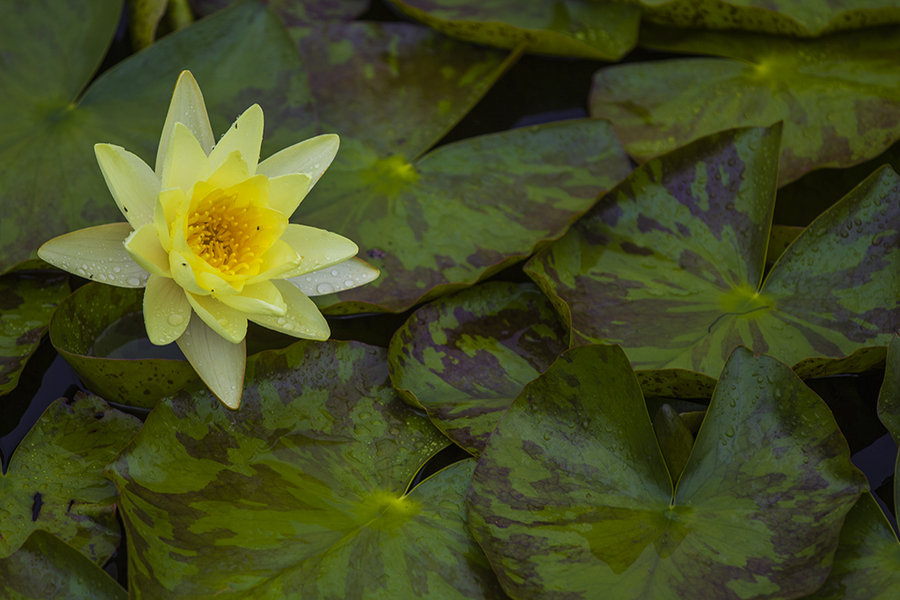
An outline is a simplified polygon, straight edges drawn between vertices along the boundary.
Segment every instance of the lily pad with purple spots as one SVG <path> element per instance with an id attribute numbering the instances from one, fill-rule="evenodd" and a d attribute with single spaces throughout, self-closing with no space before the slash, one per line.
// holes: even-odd
<path id="1" fill-rule="evenodd" d="M 186 360 L 159 356 L 167 352 L 182 357 L 180 351 L 145 344 L 141 350 L 155 352 L 155 356 L 142 355 L 143 352 L 113 352 L 128 344 L 135 346 L 135 339 L 147 340 L 142 312 L 142 290 L 132 288 L 121 288 L 94 282 L 81 287 L 62 302 L 50 321 L 50 339 L 54 347 L 76 372 L 88 388 L 109 401 L 141 408 L 152 408 L 160 398 L 174 393 L 188 383 L 197 379 L 196 373 Z M 128 324 L 128 333 L 133 333 L 135 337 L 112 338 L 118 324 Z"/>
<path id="2" fill-rule="evenodd" d="M 443 146 L 417 159 L 400 155 L 384 156 L 351 141 L 343 146 L 344 160 L 336 163 L 301 208 L 303 222 L 339 231 L 359 243 L 362 258 L 381 269 L 381 277 L 371 284 L 332 296 L 323 296 L 322 304 L 341 301 L 332 311 L 402 311 L 420 302 L 468 286 L 530 255 L 543 242 L 557 238 L 604 193 L 630 172 L 629 162 L 607 123 L 595 120 L 575 120 L 519 129 L 469 139 Z"/>
<path id="3" fill-rule="evenodd" d="M 97 565 L 73 548 L 53 535 L 37 529 L 18 550 L 7 558 L 0 558 L 0 597 L 10 600 L 83 600 L 89 598 L 93 600 L 126 600 L 128 593 Z"/>
<path id="4" fill-rule="evenodd" d="M 408 490 L 419 468 L 448 442 L 427 420 L 402 403 L 389 383 L 386 350 L 354 342 L 302 342 L 282 350 L 265 352 L 249 357 L 241 411 L 227 411 L 207 390 L 181 394 L 158 403 L 140 433 L 112 467 L 128 542 L 129 592 L 138 597 L 164 597 L 268 599 L 289 597 L 316 598 L 498 598 L 503 597 L 492 571 L 465 526 L 464 494 L 473 466 L 471 462 L 457 463 Z"/>
<path id="5" fill-rule="evenodd" d="M 894 600 L 900 587 L 900 544 L 890 524 L 871 494 L 866 492 L 859 499 L 845 519 L 831 572 L 822 587 L 813 594 L 806 596 L 803 600 Z"/>
<path id="6" fill-rule="evenodd" d="M 865 370 L 877 364 L 900 321 L 900 178 L 889 166 L 878 170 L 802 232 L 763 277 L 774 199 L 779 128 L 734 130 L 710 136 L 640 167 L 585 215 L 565 236 L 530 261 L 525 270 L 552 297 L 572 329 L 572 343 L 620 343 L 637 370 L 679 369 L 700 372 L 711 382 L 735 347 L 742 344 L 795 366 L 802 376 Z"/>
<path id="7" fill-rule="evenodd" d="M 780 153 L 779 185 L 784 185 L 817 168 L 853 166 L 881 154 L 900 137 L 900 62 L 893 59 L 900 51 L 900 28 L 893 27 L 839 34 L 825 38 L 807 41 L 761 35 L 648 28 L 642 32 L 641 44 L 667 52 L 713 55 L 718 58 L 696 57 L 607 67 L 596 73 L 591 94 L 591 116 L 610 120 L 629 153 L 643 162 L 712 133 L 736 127 L 767 126 L 782 120 L 785 126 Z"/>
<path id="8" fill-rule="evenodd" d="M 474 455 L 480 453 L 499 419 L 525 385 L 546 369 L 566 347 L 566 333 L 548 300 L 534 285 L 491 282 L 439 299 L 417 310 L 392 338 L 389 353 L 392 383 L 410 404 L 424 408 L 434 424 L 455 442 Z"/>
<path id="9" fill-rule="evenodd" d="M 26 261 L 0 277 L 0 396 L 15 389 L 27 361 L 37 348 L 47 328 L 52 314 L 58 303 L 69 295 L 68 275 L 55 270 L 50 270 L 40 261 Z"/>
<path id="10" fill-rule="evenodd" d="M 403 13 L 426 24 L 447 35 L 468 41 L 506 48 L 522 47 L 528 52 L 606 60 L 617 60 L 633 48 L 637 40 L 640 11 L 637 7 L 612 2 L 575 0 L 532 0 L 523 3 L 517 0 L 389 0 Z"/>
<path id="11" fill-rule="evenodd" d="M 140 420 L 112 408 L 98 397 L 78 394 L 73 401 L 60 399 L 51 404 L 15 450 L 5 474 L 0 475 L 0 558 L 6 558 L 16 552 L 35 530 L 47 531 L 59 537 L 97 564 L 102 565 L 112 555 L 119 543 L 120 532 L 115 513 L 117 496 L 114 486 L 105 479 L 102 472 L 140 427 Z"/>
<path id="12" fill-rule="evenodd" d="M 828 32 L 850 29 L 856 29 L 900 21 L 900 9 L 894 0 L 829 0 L 825 2 L 802 0 L 627 0 L 642 7 L 642 16 L 649 21 L 677 26 L 707 29 L 739 29 L 797 36 L 816 36 Z"/>
<path id="13" fill-rule="evenodd" d="M 610 346 L 589 346 L 571 349 L 523 391 L 500 422 L 478 461 L 467 500 L 470 526 L 508 593 L 516 598 L 596 598 L 598 592 L 616 599 L 749 598 L 794 598 L 818 589 L 827 576 L 845 516 L 865 487 L 865 477 L 851 464 L 849 449 L 828 407 L 785 364 L 740 347 L 725 367 L 682 475 L 674 483 L 667 470 L 637 381 L 621 348 Z"/>

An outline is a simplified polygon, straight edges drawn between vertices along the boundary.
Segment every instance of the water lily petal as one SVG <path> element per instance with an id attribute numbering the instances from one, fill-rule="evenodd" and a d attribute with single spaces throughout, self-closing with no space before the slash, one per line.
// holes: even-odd
<path id="1" fill-rule="evenodd" d="M 285 273 L 294 269 L 301 259 L 297 252 L 293 249 L 291 245 L 280 239 L 275 241 L 271 248 L 264 254 L 261 261 L 259 274 L 247 280 L 246 284 L 253 284 L 275 278 L 279 278 L 283 277 Z"/>
<path id="2" fill-rule="evenodd" d="M 150 273 L 167 277 L 171 277 L 168 253 L 163 248 L 158 237 L 157 228 L 154 223 L 147 223 L 129 235 L 123 245 L 134 261 L 145 270 Z"/>
<path id="3" fill-rule="evenodd" d="M 207 182 L 213 189 L 217 188 L 220 189 L 228 188 L 247 180 L 250 176 L 250 172 L 244 160 L 241 156 L 240 152 L 235 151 L 226 156 L 222 162 L 208 178 Z"/>
<path id="4" fill-rule="evenodd" d="M 256 172 L 272 178 L 292 173 L 305 173 L 311 177 L 310 189 L 312 188 L 332 162 L 337 152 L 339 145 L 339 137 L 334 134 L 324 134 L 303 141 L 282 150 L 273 155 L 259 164 Z"/>
<path id="5" fill-rule="evenodd" d="M 360 286 L 375 280 L 379 276 L 380 271 L 363 260 L 354 257 L 335 265 L 298 276 L 284 279 L 294 285 L 304 294 L 308 296 L 316 296 L 340 292 Z"/>
<path id="6" fill-rule="evenodd" d="M 215 146 L 209 154 L 210 168 L 215 171 L 233 152 L 237 152 L 244 162 L 250 175 L 255 174 L 263 135 L 264 121 L 262 109 L 257 103 L 245 110 L 238 118 Z"/>
<path id="7" fill-rule="evenodd" d="M 160 189 L 160 181 L 152 169 L 139 157 L 121 147 L 110 144 L 95 144 L 94 149 L 98 163 L 106 183 L 116 203 L 126 220 L 136 229 L 153 220 L 154 208 Z"/>
<path id="8" fill-rule="evenodd" d="M 283 316 L 287 310 L 287 306 L 281 294 L 271 281 L 266 281 L 251 285 L 245 285 L 240 294 L 217 297 L 222 303 L 242 312 L 265 315 Z"/>
<path id="9" fill-rule="evenodd" d="M 40 247 L 38 254 L 44 261 L 69 272 L 93 280 L 120 287 L 139 288 L 146 284 L 148 273 L 135 262 L 124 247 L 123 242 L 133 231 L 129 223 L 112 223 L 82 229 L 51 239 Z"/>
<path id="10" fill-rule="evenodd" d="M 239 280 L 230 282 L 227 281 L 219 275 L 209 270 L 198 270 L 194 264 L 195 268 L 194 272 L 196 280 L 200 287 L 213 293 L 220 299 L 224 295 L 233 295 L 241 292 L 244 286 L 243 282 Z"/>
<path id="11" fill-rule="evenodd" d="M 183 123 L 177 122 L 173 127 L 168 151 L 162 168 L 161 179 L 163 189 L 180 187 L 189 197 L 194 184 L 198 181 L 206 179 L 209 174 L 209 161 L 199 142 L 192 132 Z"/>
<path id="12" fill-rule="evenodd" d="M 248 315 L 249 319 L 260 325 L 298 338 L 320 340 L 327 340 L 330 334 L 330 329 L 326 320 L 314 303 L 296 287 L 285 281 L 276 280 L 272 282 L 280 293 L 287 307 L 286 313 L 282 316 Z"/>
<path id="13" fill-rule="evenodd" d="M 158 345 L 168 344 L 178 339 L 184 332 L 191 318 L 191 307 L 188 301 L 184 290 L 170 278 L 152 274 L 148 279 L 143 298 L 143 311 L 146 330 L 151 343 Z"/>
<path id="14" fill-rule="evenodd" d="M 269 206 L 289 218 L 297 208 L 312 186 L 312 179 L 310 175 L 305 173 L 293 173 L 269 179 L 270 188 L 269 195 Z"/>
<path id="15" fill-rule="evenodd" d="M 213 147 L 215 140 L 209 121 L 202 93 L 195 79 L 189 71 L 183 71 L 178 78 L 169 107 L 166 119 L 161 136 L 156 159 L 155 170 L 157 177 L 161 175 L 171 140 L 172 131 L 176 123 L 180 122 L 190 130 L 206 155 Z"/>
<path id="16" fill-rule="evenodd" d="M 297 266 L 285 274 L 283 278 L 294 277 L 340 263 L 357 254 L 358 246 L 352 241 L 338 234 L 312 227 L 296 224 L 289 224 L 282 235 L 281 239 L 292 247 L 301 258 Z"/>
<path id="17" fill-rule="evenodd" d="M 230 409 L 237 409 L 241 399 L 246 359 L 246 345 L 244 339 L 238 343 L 230 343 L 205 324 L 195 313 L 190 319 L 188 326 L 181 337 L 177 339 L 177 343 L 190 364 L 213 393 Z"/>
<path id="18" fill-rule="evenodd" d="M 193 269 L 188 258 L 178 250 L 175 249 L 169 252 L 169 262 L 171 274 L 176 283 L 190 293 L 196 295 L 207 295 L 211 292 L 199 284 Z"/>
<path id="19" fill-rule="evenodd" d="M 167 252 L 171 250 L 173 246 L 170 230 L 170 225 L 175 219 L 178 211 L 186 201 L 186 196 L 181 188 L 174 188 L 160 192 L 154 210 L 154 223 L 157 229 L 158 238 L 162 246 Z"/>
<path id="20" fill-rule="evenodd" d="M 226 305 L 209 295 L 197 295 L 188 293 L 187 298 L 197 315 L 215 332 L 232 343 L 238 343 L 246 337 L 247 319 L 243 313 Z"/>

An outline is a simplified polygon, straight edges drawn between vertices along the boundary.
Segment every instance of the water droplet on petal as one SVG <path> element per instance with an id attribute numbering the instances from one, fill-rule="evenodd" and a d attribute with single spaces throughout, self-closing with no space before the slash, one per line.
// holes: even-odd
<path id="1" fill-rule="evenodd" d="M 181 324 L 184 319 L 182 315 L 177 313 L 174 313 L 169 315 L 167 319 L 168 323 L 172 326 L 176 326 Z"/>
<path id="2" fill-rule="evenodd" d="M 354 285 L 354 281 L 350 279 L 348 279 L 344 281 L 344 286 L 349 287 L 353 286 Z"/>
<path id="3" fill-rule="evenodd" d="M 113 269 L 114 273 L 120 273 L 121 271 L 121 267 L 117 266 L 116 265 Z"/>
<path id="4" fill-rule="evenodd" d="M 106 281 L 107 279 L 106 275 L 102 273 L 98 273 L 100 274 L 97 274 L 97 279 L 102 282 L 102 281 Z"/>
<path id="5" fill-rule="evenodd" d="M 277 320 L 277 324 L 279 325 L 283 325 L 286 323 L 286 319 L 283 317 L 279 317 Z"/>
<path id="6" fill-rule="evenodd" d="M 132 286 L 138 286 L 142 283 L 141 282 L 138 278 L 134 277 L 127 279 L 127 283 Z"/>
<path id="7" fill-rule="evenodd" d="M 326 294 L 335 292 L 334 287 L 331 283 L 321 282 L 316 287 L 316 291 L 320 294 Z"/>

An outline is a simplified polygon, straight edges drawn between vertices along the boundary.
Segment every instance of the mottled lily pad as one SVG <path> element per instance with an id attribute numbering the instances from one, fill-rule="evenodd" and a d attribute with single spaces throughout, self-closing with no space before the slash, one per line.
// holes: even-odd
<path id="1" fill-rule="evenodd" d="M 296 134 L 311 121 L 304 112 L 309 94 L 295 49 L 277 19 L 256 2 L 241 3 L 168 37 L 117 65 L 84 89 L 102 60 L 117 25 L 121 0 L 79 0 L 55 4 L 51 11 L 42 3 L 4 3 L 0 9 L 0 39 L 4 39 L 4 67 L 0 72 L 0 115 L 4 124 L 0 131 L 0 204 L 0 271 L 27 257 L 46 239 L 75 229 L 122 219 L 105 185 L 94 157 L 93 144 L 102 141 L 124 146 L 152 164 L 168 104 L 179 71 L 190 68 L 203 86 L 214 131 L 223 132 L 238 113 L 254 102 L 283 109 L 281 120 L 274 113 L 267 123 L 272 134 L 263 148 L 267 153 L 303 139 Z"/>
<path id="2" fill-rule="evenodd" d="M 402 12 L 446 34 L 463 40 L 506 48 L 522 47 L 529 52 L 607 60 L 617 60 L 633 48 L 637 40 L 640 11 L 637 7 L 597 0 L 532 0 L 524 3 L 517 0 L 389 0 Z"/>
<path id="3" fill-rule="evenodd" d="M 547 298 L 533 285 L 495 282 L 481 285 L 430 303 L 416 311 L 392 338 L 389 353 L 392 383 L 410 404 L 424 408 L 435 425 L 454 441 L 474 455 L 480 452 L 499 419 L 525 385 L 546 369 L 566 347 L 566 334 Z"/>
<path id="4" fill-rule="evenodd" d="M 464 525 L 463 493 L 473 466 L 463 462 L 441 472 L 406 493 L 419 467 L 447 441 L 430 423 L 399 400 L 388 379 L 386 350 L 354 342 L 300 342 L 283 350 L 266 352 L 249 358 L 241 411 L 229 412 L 206 390 L 162 400 L 148 417 L 145 427 L 112 467 L 127 533 L 130 591 L 138 597 L 243 598 L 349 598 L 371 596 L 390 598 L 499 598 L 496 580 Z"/>
<path id="5" fill-rule="evenodd" d="M 369 156 L 358 160 L 353 168 L 345 162 L 331 167 L 327 189 L 304 203 L 303 220 L 318 227 L 326 223 L 359 243 L 362 257 L 382 270 L 380 280 L 336 296 L 351 309 L 402 311 L 421 301 L 465 287 L 530 255 L 541 242 L 559 237 L 571 223 L 595 202 L 596 196 L 616 184 L 631 169 L 607 122 L 582 120 L 548 124 L 474 138 L 444 146 L 411 163 L 399 155 L 383 158 L 357 147 L 346 148 L 345 156 Z"/>
<path id="6" fill-rule="evenodd" d="M 19 550 L 6 558 L 0 558 L 0 597 L 9 600 L 83 600 L 89 598 L 93 600 L 125 600 L 128 596 L 127 592 L 99 567 L 75 549 L 51 534 L 38 530 L 31 534 Z"/>
<path id="7" fill-rule="evenodd" d="M 118 546 L 120 533 L 115 514 L 116 490 L 103 476 L 102 471 L 141 426 L 139 420 L 109 407 L 101 398 L 79 395 L 72 401 L 60 399 L 51 404 L 34 427 L 21 442 L 12 457 L 7 472 L 0 476 L 0 558 L 8 557 L 19 549 L 31 533 L 37 530 L 47 531 L 61 538 L 97 564 L 103 564 Z"/>
<path id="8" fill-rule="evenodd" d="M 891 526 L 871 494 L 867 492 L 862 495 L 847 516 L 843 526 L 831 573 L 822 587 L 815 593 L 805 598 L 809 600 L 894 600 L 900 587 L 900 544 Z"/>
<path id="9" fill-rule="evenodd" d="M 865 486 L 865 477 L 850 463 L 849 450 L 827 405 L 783 364 L 740 347 L 728 360 L 684 471 L 674 487 L 659 447 L 637 381 L 623 352 L 618 347 L 590 346 L 570 350 L 525 389 L 497 426 L 477 465 L 468 497 L 470 527 L 510 596 L 522 598 L 595 598 L 599 589 L 608 597 L 620 599 L 745 598 L 791 598 L 816 590 L 827 577 L 844 518 Z"/>
<path id="10" fill-rule="evenodd" d="M 641 44 L 664 51 L 714 55 L 721 58 L 690 58 L 612 66 L 596 73 L 590 101 L 591 116 L 610 120 L 629 153 L 642 161 L 662 154 L 714 132 L 735 127 L 768 126 L 778 121 L 784 121 L 784 136 L 780 152 L 779 185 L 784 185 L 811 170 L 823 167 L 847 167 L 875 157 L 900 138 L 900 62 L 894 59 L 900 52 L 900 28 L 885 28 L 848 33 L 808 41 L 749 34 L 650 29 L 642 33 Z"/>
<path id="11" fill-rule="evenodd" d="M 900 21 L 900 9 L 894 0 L 830 0 L 826 2 L 805 0 L 629 0 L 640 5 L 644 17 L 650 21 L 684 27 L 711 29 L 739 29 L 800 36 L 813 36 L 833 31 L 861 28 Z"/>
<path id="12" fill-rule="evenodd" d="M 27 261 L 0 277 L 0 395 L 6 394 L 15 388 L 26 362 L 34 352 L 47 328 L 51 315 L 57 304 L 69 294 L 68 276 L 55 270 L 50 270 L 40 261 Z"/>
<path id="13" fill-rule="evenodd" d="M 141 315 L 143 294 L 141 289 L 115 287 L 98 283 L 90 283 L 80 288 L 60 304 L 50 323 L 50 339 L 54 347 L 78 374 L 87 387 L 107 400 L 136 407 L 151 408 L 160 398 L 173 394 L 198 376 L 186 360 L 159 358 L 123 359 L 99 355 L 95 350 L 95 342 L 118 320 L 131 315 L 140 315 L 139 322 L 144 322 Z"/>
<path id="14" fill-rule="evenodd" d="M 564 237 L 530 261 L 525 269 L 554 300 L 572 327 L 572 343 L 621 343 L 636 369 L 686 369 L 714 378 L 733 349 L 742 344 L 795 366 L 803 376 L 864 370 L 877 364 L 900 321 L 900 177 L 887 165 L 873 174 L 821 216 L 793 242 L 763 279 L 764 265 L 774 199 L 779 128 L 737 130 L 714 135 L 643 165 L 588 213 Z"/>

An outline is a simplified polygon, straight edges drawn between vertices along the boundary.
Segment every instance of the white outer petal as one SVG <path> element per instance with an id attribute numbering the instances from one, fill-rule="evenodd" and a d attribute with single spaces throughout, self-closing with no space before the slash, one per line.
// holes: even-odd
<path id="1" fill-rule="evenodd" d="M 236 344 L 227 341 L 206 325 L 196 314 L 192 314 L 189 324 L 184 333 L 176 342 L 191 365 L 211 391 L 230 409 L 237 409 L 241 400 L 246 359 L 246 340 Z"/>
<path id="2" fill-rule="evenodd" d="M 112 223 L 79 230 L 54 238 L 43 244 L 37 254 L 47 262 L 59 268 L 88 279 L 120 287 L 136 288 L 145 287 L 149 273 L 142 268 L 133 260 L 124 246 L 124 240 L 133 232 L 129 223 Z"/>
<path id="3" fill-rule="evenodd" d="M 361 259 L 354 257 L 335 265 L 284 280 L 291 283 L 307 296 L 315 296 L 329 294 L 348 290 L 368 283 L 378 278 L 380 271 Z"/>

